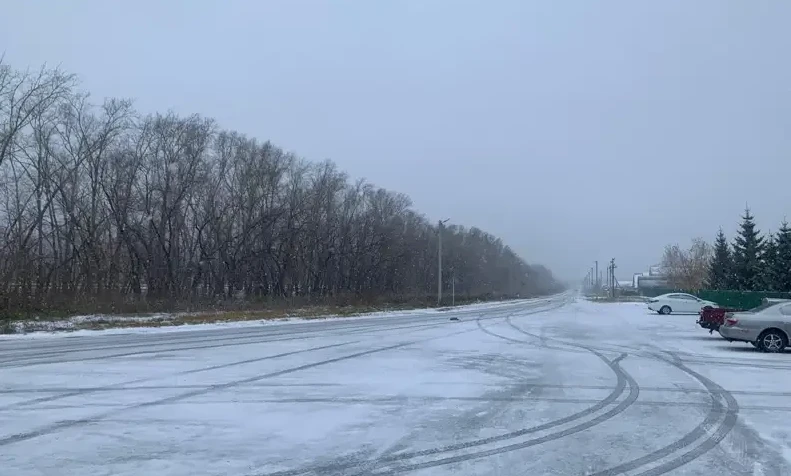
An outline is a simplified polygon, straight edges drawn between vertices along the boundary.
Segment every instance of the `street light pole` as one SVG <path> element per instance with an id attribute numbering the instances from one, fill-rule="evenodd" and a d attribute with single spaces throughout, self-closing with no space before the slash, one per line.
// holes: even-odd
<path id="1" fill-rule="evenodd" d="M 455 306 L 455 269 L 452 269 L 452 306 L 456 307 Z"/>
<path id="2" fill-rule="evenodd" d="M 441 306 L 442 296 L 442 232 L 443 226 L 449 219 L 439 220 L 438 223 L 438 306 Z"/>
<path id="3" fill-rule="evenodd" d="M 594 275 L 596 278 L 595 289 L 596 287 L 597 291 L 600 285 L 599 273 L 598 266 L 598 260 L 596 260 L 595 263 L 595 275 Z"/>

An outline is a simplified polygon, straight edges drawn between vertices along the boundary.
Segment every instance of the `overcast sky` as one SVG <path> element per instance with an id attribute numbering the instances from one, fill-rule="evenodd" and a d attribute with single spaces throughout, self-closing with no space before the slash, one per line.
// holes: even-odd
<path id="1" fill-rule="evenodd" d="M 791 2 L 716 0 L 609 1 L 449 0 L 242 0 L 28 1 L 0 0 L 0 48 L 7 62 L 18 68 L 48 63 L 78 74 L 93 97 L 131 97 L 142 112 L 173 110 L 215 117 L 221 125 L 272 142 L 312 160 L 332 159 L 352 176 L 410 195 L 416 208 L 433 220 L 450 217 L 457 224 L 478 226 L 501 237 L 529 261 L 547 264 L 559 277 L 581 279 L 593 261 L 616 258 L 622 280 L 658 261 L 665 243 L 687 244 L 696 235 L 712 240 L 721 225 L 731 237 L 747 203 L 763 229 L 774 228 L 791 210 Z"/>

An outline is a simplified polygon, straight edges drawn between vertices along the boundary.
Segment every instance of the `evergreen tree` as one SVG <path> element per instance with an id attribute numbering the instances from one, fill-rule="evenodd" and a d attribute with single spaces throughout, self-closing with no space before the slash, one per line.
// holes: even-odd
<path id="1" fill-rule="evenodd" d="M 762 254 L 764 246 L 764 239 L 756 228 L 754 217 L 750 212 L 749 208 L 746 208 L 738 234 L 734 240 L 733 249 L 733 264 L 735 283 L 738 290 L 761 290 L 763 286 L 762 270 Z"/>
<path id="2" fill-rule="evenodd" d="M 708 285 L 711 289 L 724 290 L 733 288 L 733 268 L 731 252 L 725 234 L 720 227 L 715 243 L 713 256 L 709 264 L 708 277 Z"/>
<path id="3" fill-rule="evenodd" d="M 772 233 L 767 233 L 761 260 L 762 262 L 762 272 L 763 290 L 774 291 L 778 290 L 778 285 L 777 281 L 776 268 L 777 251 L 776 240 Z"/>
<path id="4" fill-rule="evenodd" d="M 775 246 L 776 252 L 774 263 L 773 277 L 775 282 L 775 289 L 778 291 L 791 292 L 791 228 L 788 223 L 784 221 L 776 236 L 776 242 Z"/>

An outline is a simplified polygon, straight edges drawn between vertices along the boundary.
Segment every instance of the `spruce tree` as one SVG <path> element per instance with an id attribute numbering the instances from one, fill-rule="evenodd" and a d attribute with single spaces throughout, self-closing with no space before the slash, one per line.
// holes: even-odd
<path id="1" fill-rule="evenodd" d="M 734 240 L 733 249 L 733 266 L 735 282 L 738 290 L 747 290 L 758 291 L 763 289 L 762 266 L 762 254 L 764 246 L 764 239 L 756 228 L 754 217 L 750 212 L 749 208 L 746 208 L 738 234 Z"/>
<path id="2" fill-rule="evenodd" d="M 714 246 L 714 254 L 709 264 L 708 277 L 708 286 L 712 289 L 721 290 L 732 289 L 733 285 L 732 258 L 728 242 L 722 229 L 720 227 Z"/>
<path id="3" fill-rule="evenodd" d="M 791 228 L 788 223 L 784 221 L 776 236 L 776 254 L 774 262 L 774 269 L 773 276 L 775 283 L 775 290 L 785 292 L 791 292 Z"/>
<path id="4" fill-rule="evenodd" d="M 768 233 L 765 240 L 763 252 L 761 257 L 762 267 L 761 265 L 762 272 L 763 290 L 774 291 L 778 290 L 776 270 L 777 249 L 776 244 L 776 239 L 772 233 Z"/>

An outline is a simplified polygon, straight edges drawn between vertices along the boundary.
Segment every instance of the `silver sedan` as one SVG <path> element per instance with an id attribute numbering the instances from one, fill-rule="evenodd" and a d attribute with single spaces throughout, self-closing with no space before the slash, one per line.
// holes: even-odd
<path id="1" fill-rule="evenodd" d="M 747 312 L 731 313 L 726 314 L 724 322 L 719 331 L 722 337 L 730 341 L 739 341 L 750 342 L 757 348 L 765 352 L 782 352 L 789 343 L 789 335 L 791 335 L 791 300 L 779 299 L 765 299 L 762 305 Z"/>

